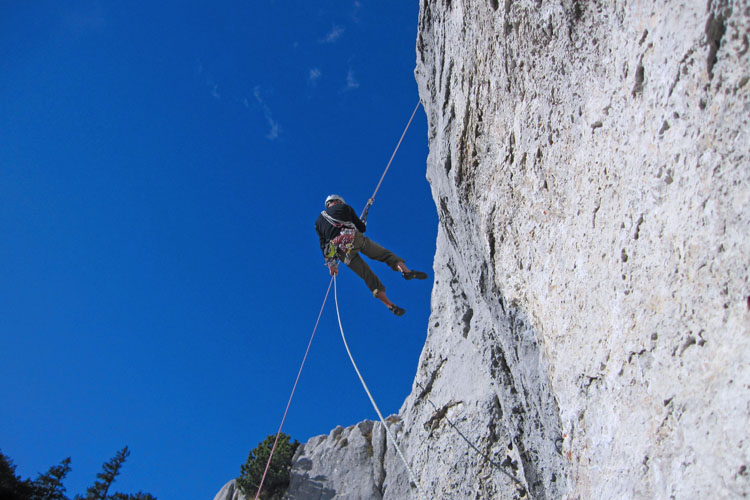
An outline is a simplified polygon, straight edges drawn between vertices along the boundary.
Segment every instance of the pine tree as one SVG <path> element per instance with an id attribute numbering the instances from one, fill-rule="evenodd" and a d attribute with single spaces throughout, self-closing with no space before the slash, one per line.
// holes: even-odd
<path id="1" fill-rule="evenodd" d="M 51 467 L 45 474 L 40 474 L 38 478 L 33 482 L 34 490 L 31 500 L 67 500 L 65 493 L 66 489 L 62 483 L 64 479 L 71 470 L 71 459 L 66 457 L 59 465 Z"/>
<path id="2" fill-rule="evenodd" d="M 15 466 L 10 458 L 0 452 L 0 500 L 29 500 L 33 491 L 33 486 L 29 480 L 23 480 L 19 477 L 15 475 Z"/>
<path id="3" fill-rule="evenodd" d="M 127 446 L 121 450 L 108 462 L 103 465 L 103 471 L 96 475 L 98 479 L 88 490 L 85 497 L 78 495 L 75 500 L 106 500 L 109 498 L 108 493 L 111 486 L 115 479 L 119 474 L 121 468 L 130 453 Z"/>
<path id="4" fill-rule="evenodd" d="M 264 481 L 260 499 L 265 500 L 277 500 L 281 499 L 289 484 L 292 459 L 296 450 L 299 445 L 299 441 L 290 442 L 290 436 L 281 433 Z M 274 434 L 269 436 L 250 452 L 246 463 L 241 466 L 241 475 L 238 479 L 238 485 L 245 495 L 254 497 L 266 466 L 275 438 Z"/>
<path id="5" fill-rule="evenodd" d="M 34 481 L 28 479 L 23 480 L 15 475 L 15 467 L 10 458 L 0 453 L 0 500 L 70 500 L 65 494 L 63 481 L 71 469 L 71 458 L 66 458 L 59 465 L 51 467 L 46 473 L 42 474 Z M 103 471 L 97 474 L 97 482 L 87 490 L 86 496 L 76 495 L 75 500 L 157 500 L 154 496 L 147 493 L 126 494 L 120 493 L 109 494 L 110 487 L 119 474 L 123 464 L 130 453 L 127 447 L 121 450 L 108 462 L 103 465 Z"/>

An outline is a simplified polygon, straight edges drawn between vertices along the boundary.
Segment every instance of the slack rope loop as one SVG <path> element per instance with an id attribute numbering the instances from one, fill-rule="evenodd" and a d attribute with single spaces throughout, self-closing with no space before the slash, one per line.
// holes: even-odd
<path id="1" fill-rule="evenodd" d="M 334 296 L 338 322 L 343 342 L 351 362 L 363 387 L 385 430 L 391 442 L 405 466 L 409 474 L 411 480 L 419 492 L 421 497 L 424 497 L 424 493 L 420 487 L 418 482 L 406 459 L 392 434 L 389 429 L 373 397 L 360 372 L 355 362 L 348 345 L 344 332 L 341 319 L 338 302 L 336 280 L 334 275 Z"/>
<path id="2" fill-rule="evenodd" d="M 331 286 L 334 282 L 334 278 L 332 278 L 328 286 L 323 303 L 320 310 L 311 336 L 301 364 L 282 418 L 281 423 L 270 452 L 269 457 L 262 476 L 255 498 L 255 500 L 258 500 L 262 489 L 263 484 L 269 468 L 273 455 L 290 407 L 291 402 L 295 392 L 305 363 L 322 315 L 325 306 L 330 292 Z"/>

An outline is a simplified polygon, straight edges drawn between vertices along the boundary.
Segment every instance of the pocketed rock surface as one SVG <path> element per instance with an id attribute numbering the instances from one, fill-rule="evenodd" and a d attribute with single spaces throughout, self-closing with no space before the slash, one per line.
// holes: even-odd
<path id="1" fill-rule="evenodd" d="M 429 122 L 430 146 L 428 176 L 441 220 L 431 327 L 417 381 L 427 381 L 437 371 L 431 394 L 439 406 L 461 400 L 447 415 L 475 420 L 479 440 L 497 455 L 512 442 L 525 480 L 534 498 L 736 498 L 750 494 L 750 450 L 747 436 L 750 408 L 750 284 L 747 277 L 750 258 L 750 105 L 749 2 L 683 1 L 639 2 L 455 2 L 423 2 L 420 17 L 417 77 Z M 461 443 L 440 427 L 426 451 L 413 458 L 434 476 L 434 493 L 439 496 L 450 467 L 428 467 L 431 451 L 440 456 Z M 406 428 L 428 437 L 419 426 L 430 414 L 415 390 L 402 409 Z M 511 497 L 502 475 L 476 464 L 474 477 L 491 476 L 489 482 Z M 496 396 L 503 415 L 499 441 L 493 443 L 491 401 Z M 466 479 L 453 498 L 492 498 Z M 560 454 L 550 445 L 559 432 Z"/>

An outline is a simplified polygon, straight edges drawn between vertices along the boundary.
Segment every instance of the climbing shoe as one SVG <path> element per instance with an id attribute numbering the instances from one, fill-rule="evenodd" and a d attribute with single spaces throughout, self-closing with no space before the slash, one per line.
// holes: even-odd
<path id="1" fill-rule="evenodd" d="M 422 280 L 427 279 L 428 275 L 424 272 L 412 270 L 408 272 L 402 272 L 402 276 L 407 280 L 417 279 Z"/>
<path id="2" fill-rule="evenodd" d="M 394 304 L 392 304 L 387 308 L 397 316 L 401 316 L 405 314 L 406 310 Z"/>

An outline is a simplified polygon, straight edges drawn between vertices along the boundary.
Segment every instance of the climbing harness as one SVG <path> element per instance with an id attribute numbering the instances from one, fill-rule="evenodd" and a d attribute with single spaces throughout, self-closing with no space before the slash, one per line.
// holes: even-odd
<path id="1" fill-rule="evenodd" d="M 409 474 L 411 481 L 415 485 L 421 496 L 425 496 L 414 474 L 407 461 L 385 421 L 373 397 L 360 372 L 355 362 L 347 342 L 342 325 L 338 301 L 336 276 L 333 277 L 334 287 L 334 297 L 338 322 L 342 339 L 350 360 L 359 379 L 368 397 L 380 420 L 390 440 L 406 468 Z"/>
<path id="2" fill-rule="evenodd" d="M 336 284 L 334 275 L 329 283 L 327 291 L 301 364 L 277 433 L 268 458 L 255 498 L 255 500 L 259 500 L 260 494 L 278 441 L 293 397 L 323 312 L 327 301 L 332 284 Z M 368 212 L 388 170 L 419 107 L 422 102 L 418 102 L 403 132 L 375 190 L 366 205 L 360 218 L 364 222 L 366 222 Z M 400 450 L 396 445 L 394 440 L 379 411 L 376 406 L 376 410 L 381 419 L 387 433 L 405 464 L 414 483 L 421 493 L 421 490 L 413 475 Z M 335 259 L 336 252 L 334 247 L 329 247 L 326 258 L 333 248 L 333 253 L 329 259 Z M 342 337 L 344 342 L 348 352 L 349 350 L 344 335 L 343 328 L 341 328 Z M 322 213 L 327 220 L 329 218 L 335 220 L 324 211 Z M 349 353 L 350 358 L 353 364 L 355 362 Z M 355 369 L 359 376 L 359 372 L 355 364 Z M 364 386 L 364 382 L 360 374 L 360 379 Z M 374 401 L 370 395 L 371 402 L 375 405 Z M 370 394 L 365 384 L 365 390 Z M 341 326 L 340 318 L 339 320 L 339 326 Z M 339 197 L 343 202 L 343 198 Z M 340 223 L 344 221 L 336 221 Z"/>
<path id="3" fill-rule="evenodd" d="M 340 228 L 341 232 L 329 242 L 329 246 L 325 255 L 329 267 L 331 261 L 336 259 L 339 250 L 345 255 L 344 259 L 344 263 L 348 265 L 351 260 L 351 251 L 356 232 L 356 228 L 353 222 L 339 220 L 333 217 L 324 210 L 321 214 L 325 220 L 335 227 Z"/>
<path id="4" fill-rule="evenodd" d="M 344 263 L 348 265 L 351 261 L 352 255 L 352 249 L 356 233 L 354 229 L 345 229 L 331 241 L 331 249 L 334 255 L 332 257 L 336 257 L 336 249 L 341 250 L 344 254 Z"/>

